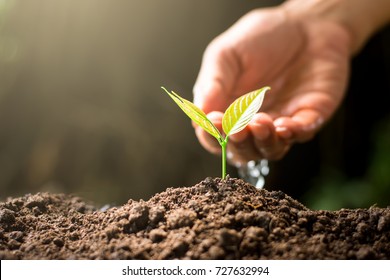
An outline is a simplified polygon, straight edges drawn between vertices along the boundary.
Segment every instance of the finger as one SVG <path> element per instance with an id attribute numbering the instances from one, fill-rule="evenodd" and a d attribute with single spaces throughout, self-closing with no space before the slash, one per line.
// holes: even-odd
<path id="1" fill-rule="evenodd" d="M 256 148 L 253 143 L 253 137 L 249 134 L 251 133 L 246 133 L 246 137 L 241 139 L 239 140 L 241 141 L 229 141 L 227 147 L 227 158 L 229 162 L 230 163 L 236 166 L 239 166 L 249 161 L 259 159 L 261 156 Z"/>
<path id="2" fill-rule="evenodd" d="M 281 159 L 287 152 L 290 148 L 291 144 L 277 137 L 275 131 L 272 137 L 267 137 L 267 139 L 263 141 L 256 139 L 250 134 L 244 139 L 238 142 L 229 141 L 228 146 L 228 158 L 229 162 L 237 166 L 248 161 L 253 160 L 263 159 L 276 160 Z"/>
<path id="3" fill-rule="evenodd" d="M 273 122 L 271 117 L 264 113 L 257 113 L 254 117 L 246 129 L 241 132 L 231 136 L 228 146 L 228 159 L 232 164 L 238 165 L 251 160 L 263 159 L 276 160 L 284 156 L 290 147 L 290 144 L 281 139 L 277 136 Z"/>
<path id="4" fill-rule="evenodd" d="M 286 141 L 278 136 L 272 118 L 268 115 L 264 113 L 257 113 L 254 118 L 249 125 L 252 134 L 254 138 L 254 144 L 262 158 L 273 160 L 277 160 L 281 158 L 286 154 L 290 147 L 290 143 Z"/>
<path id="5" fill-rule="evenodd" d="M 273 126 L 272 120 L 267 114 L 263 113 L 257 113 L 253 118 L 246 128 L 239 132 L 230 136 L 229 139 L 230 146 L 228 145 L 229 158 L 230 162 L 238 163 L 247 162 L 251 160 L 259 159 L 263 157 L 259 151 L 254 143 L 255 139 L 260 139 L 263 141 L 272 141 L 271 131 Z"/>
<path id="6" fill-rule="evenodd" d="M 197 126 L 195 129 L 195 133 L 201 145 L 209 152 L 217 155 L 221 153 L 221 149 L 217 140 L 209 134 L 202 129 L 201 127 Z"/>
<path id="7" fill-rule="evenodd" d="M 243 130 L 239 132 L 229 136 L 229 141 L 233 142 L 234 143 L 238 143 L 243 141 L 247 138 L 249 137 L 250 132 L 248 128 L 244 128 Z"/>
<path id="8" fill-rule="evenodd" d="M 264 113 L 257 113 L 248 125 L 248 127 L 250 130 L 255 140 L 259 143 L 270 145 L 275 138 L 275 130 L 272 119 L 270 116 Z"/>
<path id="9" fill-rule="evenodd" d="M 293 141 L 293 138 L 297 136 L 297 132 L 299 135 L 299 124 L 294 121 L 289 117 L 278 117 L 274 122 L 275 131 L 277 136 L 286 141 Z M 294 135 L 293 131 L 294 132 L 296 133 Z"/>
<path id="10" fill-rule="evenodd" d="M 221 152 L 221 148 L 216 138 L 215 138 L 205 131 L 200 127 L 193 123 L 193 125 L 195 128 L 195 133 L 199 141 L 204 148 L 208 151 L 214 154 L 220 154 Z M 222 127 L 222 120 L 223 114 L 222 112 L 218 112 L 214 111 L 216 112 L 212 112 L 207 115 L 208 119 L 212 122 L 219 131 L 221 131 Z"/>
<path id="11" fill-rule="evenodd" d="M 294 113 L 293 117 L 281 117 L 275 120 L 274 123 L 276 130 L 277 135 L 281 138 L 287 141 L 294 142 L 304 142 L 308 141 L 313 138 L 315 134 L 319 129 L 323 123 L 323 119 L 318 111 L 310 109 L 302 109 Z"/>
<path id="12" fill-rule="evenodd" d="M 296 135 L 296 140 L 299 142 L 304 142 L 310 140 L 319 130 L 324 123 L 324 119 L 322 115 L 318 111 L 310 109 L 303 109 L 298 111 L 293 115 L 291 119 L 298 124 L 299 132 L 294 132 Z"/>

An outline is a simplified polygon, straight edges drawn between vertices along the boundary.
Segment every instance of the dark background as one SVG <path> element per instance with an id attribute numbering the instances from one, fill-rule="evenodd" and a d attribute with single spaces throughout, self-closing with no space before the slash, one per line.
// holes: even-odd
<path id="1" fill-rule="evenodd" d="M 189 120 L 159 88 L 163 85 L 192 100 L 192 90 L 200 65 L 202 54 L 208 43 L 248 11 L 258 7 L 278 4 L 283 1 L 173 0 L 115 0 L 107 1 L 83 0 L 36 0 L 32 1 L 0 0 L 0 199 L 41 191 L 75 193 L 98 204 L 120 204 L 130 199 L 147 199 L 155 193 L 170 187 L 191 186 L 208 176 L 220 176 L 220 159 L 209 154 L 198 144 Z M 374 37 L 360 55 L 353 60 L 353 68 L 349 93 L 342 107 L 333 119 L 312 142 L 295 146 L 284 160 L 271 164 L 271 172 L 266 181 L 267 189 L 280 189 L 312 207 L 327 209 L 343 207 L 364 207 L 374 204 L 389 205 L 390 174 L 389 77 L 389 30 L 384 30 Z M 236 175 L 232 167 L 229 173 Z"/>

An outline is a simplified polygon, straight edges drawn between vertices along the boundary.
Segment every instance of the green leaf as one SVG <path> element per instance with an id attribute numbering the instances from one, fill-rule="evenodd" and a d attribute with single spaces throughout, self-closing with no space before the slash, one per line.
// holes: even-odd
<path id="1" fill-rule="evenodd" d="M 271 87 L 264 87 L 260 89 L 253 91 L 242 96 L 235 100 L 228 108 L 225 112 L 222 120 L 222 124 L 223 130 L 227 136 L 234 134 L 244 129 L 258 111 L 262 105 L 265 93 Z"/>
<path id="2" fill-rule="evenodd" d="M 161 87 L 174 101 L 183 111 L 188 117 L 207 132 L 213 136 L 220 141 L 222 140 L 222 137 L 219 131 L 210 120 L 209 120 L 204 112 L 191 102 L 179 96 L 179 95 L 172 91 L 170 92 L 163 87 Z"/>

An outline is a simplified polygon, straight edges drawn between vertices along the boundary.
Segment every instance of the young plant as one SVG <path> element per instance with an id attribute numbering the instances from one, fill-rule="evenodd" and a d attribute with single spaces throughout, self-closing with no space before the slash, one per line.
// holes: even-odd
<path id="1" fill-rule="evenodd" d="M 204 130 L 217 139 L 222 149 L 222 179 L 226 178 L 226 148 L 229 136 L 239 132 L 245 128 L 261 107 L 266 91 L 270 89 L 270 87 L 265 87 L 248 93 L 238 98 L 228 107 L 223 116 L 222 121 L 223 135 L 207 117 L 205 113 L 191 102 L 181 97 L 173 91 L 170 92 L 163 87 L 162 88 L 184 112 L 185 114 Z"/>

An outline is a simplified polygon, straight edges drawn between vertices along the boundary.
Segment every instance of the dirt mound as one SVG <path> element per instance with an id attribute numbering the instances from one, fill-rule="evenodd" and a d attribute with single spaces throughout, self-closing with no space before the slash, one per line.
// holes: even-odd
<path id="1" fill-rule="evenodd" d="M 16 198 L 11 198 L 0 204 L 0 259 L 390 259 L 390 208 L 377 208 L 331 211 L 312 211 L 283 193 L 275 191 L 259 190 L 241 180 L 230 178 L 226 180 L 208 178 L 193 187 L 170 188 L 146 201 L 129 200 L 124 206 L 110 208 L 105 211 L 95 209 L 76 197 L 61 194 L 57 195 L 42 193 Z"/>

